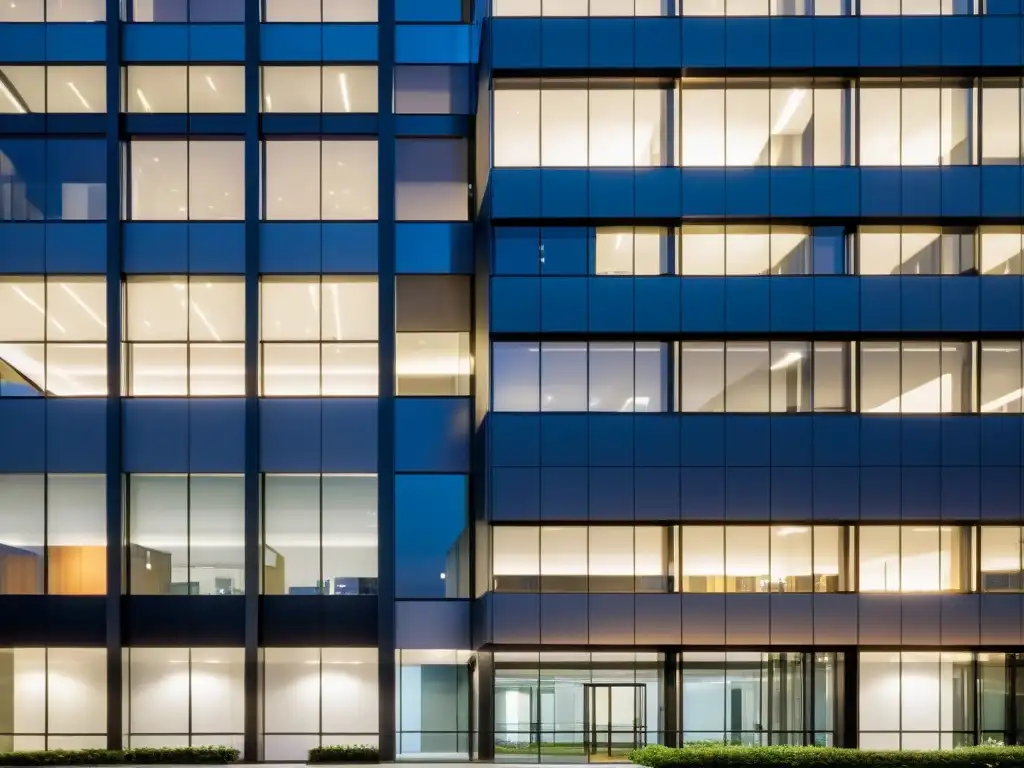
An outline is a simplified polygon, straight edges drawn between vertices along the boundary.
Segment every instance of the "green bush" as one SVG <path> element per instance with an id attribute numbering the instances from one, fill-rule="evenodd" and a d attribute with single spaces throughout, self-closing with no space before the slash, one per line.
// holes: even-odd
<path id="1" fill-rule="evenodd" d="M 27 751 L 0 753 L 0 766 L 114 765 L 119 764 L 225 764 L 239 760 L 239 751 L 231 747 L 202 747 L 145 748 L 122 750 L 88 749 L 71 750 Z"/>
<path id="2" fill-rule="evenodd" d="M 308 763 L 380 763 L 380 750 L 376 747 L 359 745 L 361 746 L 324 746 L 311 749 L 308 756 Z"/>
<path id="3" fill-rule="evenodd" d="M 685 746 L 679 749 L 653 745 L 631 751 L 628 756 L 631 762 L 651 768 L 1024 768 L 1024 747 L 998 747 L 984 746 L 946 750 L 920 751 L 875 751 L 818 747 L 750 747 L 717 745 L 713 746 Z"/>

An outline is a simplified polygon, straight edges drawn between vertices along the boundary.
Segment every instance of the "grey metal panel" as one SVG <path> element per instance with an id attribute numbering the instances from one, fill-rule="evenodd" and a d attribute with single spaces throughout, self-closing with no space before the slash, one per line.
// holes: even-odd
<path id="1" fill-rule="evenodd" d="M 981 594 L 980 599 L 980 643 L 984 645 L 998 645 L 1009 644 L 1016 645 L 1021 642 L 1021 596 L 1012 594 Z"/>
<path id="2" fill-rule="evenodd" d="M 727 645 L 769 644 L 770 639 L 770 596 L 766 594 L 732 594 L 725 597 L 725 640 Z"/>
<path id="3" fill-rule="evenodd" d="M 858 596 L 854 594 L 823 594 L 813 595 L 813 639 L 815 644 L 856 644 L 858 639 Z"/>
<path id="4" fill-rule="evenodd" d="M 635 636 L 637 645 L 678 645 L 681 641 L 681 623 L 682 613 L 681 596 L 678 592 L 668 594 L 635 594 Z"/>
<path id="5" fill-rule="evenodd" d="M 588 594 L 543 594 L 541 598 L 541 642 L 545 644 L 570 644 L 580 645 L 588 643 Z"/>
<path id="6" fill-rule="evenodd" d="M 682 627 L 682 645 L 719 644 L 725 643 L 725 595 L 717 594 L 683 594 L 681 615 Z"/>
<path id="7" fill-rule="evenodd" d="M 770 598 L 770 642 L 774 645 L 811 645 L 814 641 L 814 606 L 812 594 L 772 594 Z"/>
<path id="8" fill-rule="evenodd" d="M 953 595 L 942 595 L 940 599 L 940 635 L 942 646 L 970 646 L 979 644 L 980 634 L 980 596 L 975 594 L 955 594 Z"/>
<path id="9" fill-rule="evenodd" d="M 407 649 L 470 649 L 470 602 L 465 600 L 449 600 L 421 601 L 403 600 L 395 603 L 396 619 L 396 647 Z"/>
<path id="10" fill-rule="evenodd" d="M 901 620 L 902 596 L 898 594 L 860 594 L 859 599 L 859 643 L 866 645 L 898 645 L 902 642 Z"/>
<path id="11" fill-rule="evenodd" d="M 901 640 L 902 644 L 907 646 L 926 645 L 938 645 L 941 640 L 940 630 L 941 624 L 941 599 L 940 595 L 918 594 L 908 594 L 902 596 L 902 608 L 901 613 L 902 635 Z"/>
<path id="12" fill-rule="evenodd" d="M 500 594 L 496 593 L 491 595 L 491 612 L 492 618 L 491 641 L 497 644 L 535 644 L 540 642 L 540 596 L 535 594 Z"/>
<path id="13" fill-rule="evenodd" d="M 636 642 L 634 594 L 589 594 L 589 643 L 594 644 L 605 644 L 632 645 Z"/>

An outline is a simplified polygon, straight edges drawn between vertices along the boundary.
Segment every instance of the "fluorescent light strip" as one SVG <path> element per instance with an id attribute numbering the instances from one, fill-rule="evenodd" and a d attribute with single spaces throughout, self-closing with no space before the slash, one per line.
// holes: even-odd
<path id="1" fill-rule="evenodd" d="M 37 302 L 22 289 L 17 286 L 11 286 L 13 291 L 41 313 L 46 318 L 46 309 Z M 51 318 L 49 320 L 61 333 L 66 333 L 66 330 L 58 320 Z"/>
<path id="2" fill-rule="evenodd" d="M 336 338 L 341 341 L 342 338 L 342 329 L 340 313 L 340 302 L 337 282 L 330 285 L 333 298 L 333 311 L 336 329 Z"/>
<path id="3" fill-rule="evenodd" d="M 352 111 L 351 106 L 347 82 L 347 78 L 345 73 L 339 73 L 339 82 L 343 104 L 345 111 L 350 112 Z"/>
<path id="4" fill-rule="evenodd" d="M 84 311 L 102 327 L 105 329 L 107 326 L 105 320 L 102 318 L 75 293 L 66 283 L 62 283 L 61 287 Z"/>
<path id="5" fill-rule="evenodd" d="M 136 93 L 143 107 L 147 113 L 152 113 L 153 110 L 141 89 L 137 87 Z"/>
<path id="6" fill-rule="evenodd" d="M 217 88 L 211 76 L 206 74 L 205 79 L 209 87 L 215 92 L 217 92 Z"/>
<path id="7" fill-rule="evenodd" d="M 14 108 L 21 114 L 25 114 L 28 112 L 25 108 L 15 97 L 7 85 L 3 80 L 0 80 L 0 91 Z"/>
<path id="8" fill-rule="evenodd" d="M 93 110 L 91 106 L 73 82 L 69 81 L 67 84 L 83 105 L 88 111 L 92 112 Z"/>

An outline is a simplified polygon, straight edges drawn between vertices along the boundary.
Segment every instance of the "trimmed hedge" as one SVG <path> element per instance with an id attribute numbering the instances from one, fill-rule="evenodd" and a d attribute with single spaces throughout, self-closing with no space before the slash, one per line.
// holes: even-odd
<path id="1" fill-rule="evenodd" d="M 380 753 L 378 747 L 366 746 L 321 746 L 309 750 L 308 763 L 380 763 Z"/>
<path id="2" fill-rule="evenodd" d="M 36 751 L 23 751 L 0 753 L 0 766 L 26 766 L 85 765 L 90 766 L 128 764 L 140 765 L 173 764 L 226 764 L 239 760 L 239 750 L 227 747 L 212 746 L 202 747 L 138 748 L 123 750 L 92 749 Z"/>
<path id="3" fill-rule="evenodd" d="M 679 748 L 652 745 L 629 752 L 629 759 L 634 763 L 651 768 L 1024 768 L 1024 747 L 969 747 L 945 750 L 917 751 L 876 751 L 819 747 L 751 747 L 722 745 L 708 746 L 686 746 Z"/>

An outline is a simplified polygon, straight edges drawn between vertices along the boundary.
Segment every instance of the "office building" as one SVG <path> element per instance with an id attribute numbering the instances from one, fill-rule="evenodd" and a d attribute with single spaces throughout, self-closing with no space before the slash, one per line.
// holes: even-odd
<path id="1" fill-rule="evenodd" d="M 608 761 L 637 744 L 698 742 L 924 748 L 1024 740 L 1024 515 L 1024 225 L 1022 146 L 1024 20 L 1016 0 L 438 0 L 4 0 L 0 23 L 0 749 L 232 744 L 249 760 L 298 761 L 317 744 L 378 744 L 385 759 Z"/>

